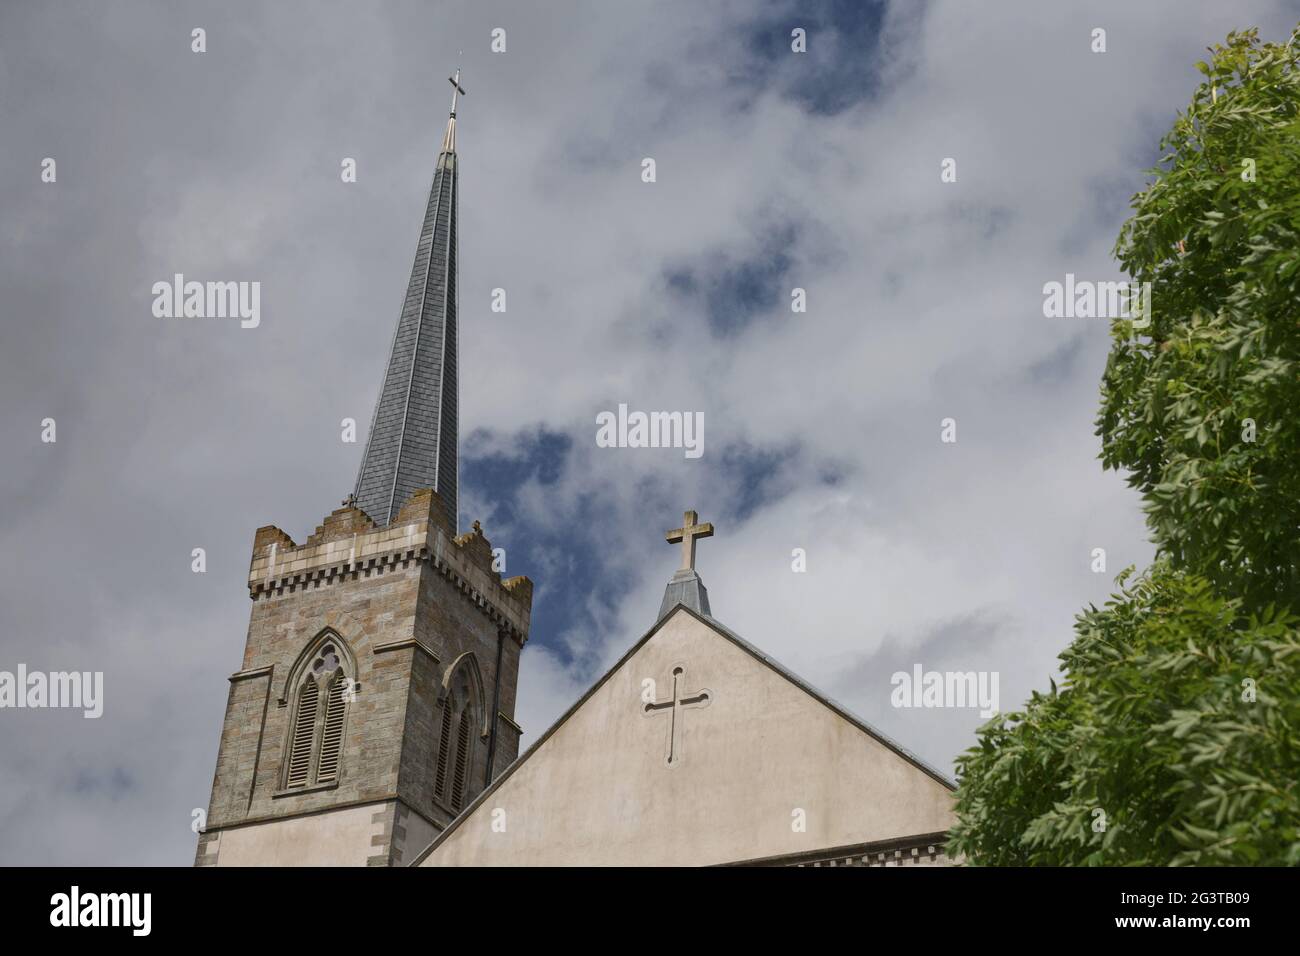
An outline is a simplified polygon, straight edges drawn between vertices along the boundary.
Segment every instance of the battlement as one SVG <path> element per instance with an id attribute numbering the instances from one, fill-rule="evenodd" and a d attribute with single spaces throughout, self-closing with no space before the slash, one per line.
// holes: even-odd
<path id="1" fill-rule="evenodd" d="M 524 576 L 503 579 L 493 568 L 492 548 L 476 520 L 471 531 L 455 537 L 440 497 L 430 488 L 414 492 L 390 524 L 379 528 L 365 512 L 351 504 L 333 511 L 301 546 L 276 526 L 264 526 L 256 531 L 248 579 L 249 594 L 254 601 L 301 588 L 317 588 L 387 573 L 427 561 L 500 626 L 504 626 L 521 646 L 526 641 L 530 623 L 533 584 Z"/>

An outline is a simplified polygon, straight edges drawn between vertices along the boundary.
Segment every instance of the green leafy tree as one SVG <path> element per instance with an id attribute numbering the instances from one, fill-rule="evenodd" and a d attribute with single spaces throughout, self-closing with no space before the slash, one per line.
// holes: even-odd
<path id="1" fill-rule="evenodd" d="M 1286 45 L 1261 44 L 1254 31 L 1231 35 L 1200 68 L 1207 78 L 1160 145 L 1165 152 L 1151 185 L 1133 199 L 1134 215 L 1123 225 L 1114 254 L 1134 280 L 1152 283 L 1150 328 L 1138 331 L 1130 321 L 1114 324 L 1112 349 L 1103 380 L 1098 430 L 1105 467 L 1128 470 L 1128 482 L 1141 491 L 1155 543 L 1178 567 L 1201 574 L 1228 592 L 1260 605 L 1273 601 L 1300 608 L 1300 74 L 1296 36 Z"/>
<path id="2" fill-rule="evenodd" d="M 978 744 L 960 757 L 954 849 L 974 863 L 1067 865 L 1300 864 L 1300 482 L 1300 83 L 1296 35 L 1285 45 L 1263 44 L 1252 31 L 1231 34 L 1198 69 L 1207 77 L 1162 143 L 1164 154 L 1119 236 L 1114 254 L 1134 280 L 1151 283 L 1152 312 L 1114 323 L 1098 424 L 1104 466 L 1123 470 L 1142 495 L 1158 558 L 1149 572 L 1122 577 L 1119 594 L 1077 617 L 1074 641 L 1062 655 L 1063 685 L 1033 696 L 1022 711 L 996 718 L 980 730 Z"/>
<path id="3" fill-rule="evenodd" d="M 976 863 L 1053 865 L 1300 864 L 1300 639 L 1295 616 L 1283 612 L 1247 615 L 1239 600 L 1219 597 L 1207 581 L 1176 572 L 1163 562 L 1127 583 L 1102 609 L 1093 608 L 1078 617 L 1075 640 L 1060 658 L 1068 675 L 1063 688 L 1035 694 L 1023 712 L 992 721 L 981 730 L 979 745 L 959 758 L 958 825 L 953 846 Z"/>

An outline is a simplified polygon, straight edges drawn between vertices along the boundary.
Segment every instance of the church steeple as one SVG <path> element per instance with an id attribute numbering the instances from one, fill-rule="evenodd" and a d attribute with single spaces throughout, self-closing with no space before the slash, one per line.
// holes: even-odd
<path id="1" fill-rule="evenodd" d="M 390 523 L 415 490 L 432 487 L 438 494 L 454 530 L 457 522 L 458 463 L 458 332 L 456 98 L 463 93 L 459 68 L 449 80 L 454 86 L 451 109 L 437 161 L 403 307 L 394 334 L 387 367 L 355 488 L 356 505 L 380 526 Z"/>
<path id="2" fill-rule="evenodd" d="M 301 544 L 270 524 L 256 531 L 247 582 L 252 605 L 241 669 L 231 676 L 209 810 L 196 853 L 196 865 L 401 865 L 405 855 L 428 845 L 518 754 L 522 730 L 514 719 L 520 656 L 531 622 L 532 582 L 526 577 L 503 578 L 494 550 L 476 520 L 468 533 L 456 535 L 457 467 L 457 172 L 454 108 L 463 91 L 456 71 L 451 114 L 437 160 L 416 255 L 355 492 Z"/>

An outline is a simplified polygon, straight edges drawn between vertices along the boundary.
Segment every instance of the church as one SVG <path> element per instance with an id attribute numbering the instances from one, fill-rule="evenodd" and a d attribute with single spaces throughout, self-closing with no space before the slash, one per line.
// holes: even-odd
<path id="1" fill-rule="evenodd" d="M 252 607 L 243 661 L 231 676 L 207 819 L 196 849 L 195 866 L 866 865 L 949 865 L 945 837 L 953 822 L 953 781 L 832 701 L 714 618 L 696 563 L 696 545 L 715 531 L 692 510 L 666 540 L 681 545 L 681 565 L 667 584 L 658 618 L 564 715 L 520 756 L 521 728 L 514 719 L 521 656 L 530 628 L 533 583 L 526 577 L 501 578 L 480 522 L 458 531 L 458 342 L 456 106 L 463 91 L 458 70 L 408 285 L 354 491 L 302 544 L 272 525 L 255 533 L 247 584 Z"/>

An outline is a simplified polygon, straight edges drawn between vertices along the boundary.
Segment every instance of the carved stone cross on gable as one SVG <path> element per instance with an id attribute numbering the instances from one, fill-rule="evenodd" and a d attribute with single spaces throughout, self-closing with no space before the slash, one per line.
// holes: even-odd
<path id="1" fill-rule="evenodd" d="M 666 540 L 670 543 L 682 542 L 682 561 L 681 570 L 693 570 L 695 565 L 696 539 L 713 536 L 714 530 L 712 523 L 699 523 L 697 511 L 685 511 L 683 527 L 666 533 Z"/>
<path id="2" fill-rule="evenodd" d="M 651 701 L 644 704 L 643 715 L 649 717 L 659 712 L 667 712 L 670 717 L 668 752 L 666 762 L 669 767 L 677 766 L 681 762 L 682 752 L 681 735 L 682 733 L 683 709 L 707 707 L 712 698 L 712 692 L 706 688 L 693 695 L 688 696 L 685 687 L 684 664 L 675 664 L 672 669 L 672 693 L 666 701 Z"/>

